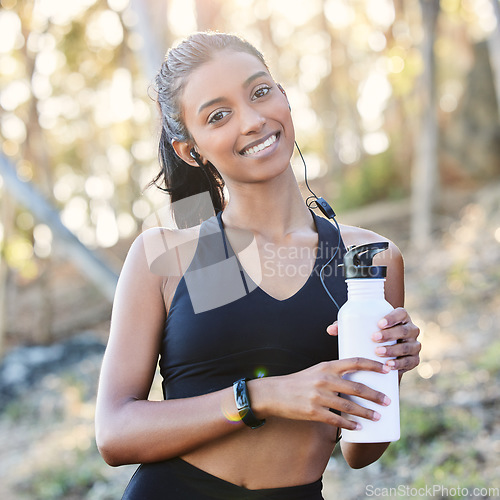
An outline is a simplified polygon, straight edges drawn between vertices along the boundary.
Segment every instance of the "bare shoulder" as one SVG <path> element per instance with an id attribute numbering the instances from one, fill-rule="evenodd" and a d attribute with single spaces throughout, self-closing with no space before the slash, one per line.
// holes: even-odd
<path id="1" fill-rule="evenodd" d="M 382 252 L 375 257 L 377 263 L 386 265 L 395 264 L 402 264 L 402 254 L 397 245 L 387 238 L 373 231 L 358 227 L 339 224 L 342 238 L 346 247 L 378 242 L 389 242 L 389 247 L 388 251 Z"/>
<path id="2" fill-rule="evenodd" d="M 387 266 L 387 273 L 385 291 L 386 300 L 394 307 L 404 307 L 404 263 L 401 251 L 391 240 L 372 231 L 356 227 L 344 225 L 340 225 L 340 231 L 346 247 L 353 245 L 359 245 L 383 241 L 389 243 L 389 249 L 380 253 L 375 256 L 373 261 L 375 265 Z"/>
<path id="3" fill-rule="evenodd" d="M 129 271 L 137 272 L 143 276 L 148 274 L 150 279 L 156 280 L 158 278 L 164 280 L 174 276 L 181 276 L 187 268 L 194 255 L 200 231 L 200 226 L 196 226 L 185 229 L 174 229 L 162 227 L 156 227 L 148 229 L 139 234 L 132 244 L 125 260 L 122 273 Z"/>
<path id="4" fill-rule="evenodd" d="M 164 278 L 175 276 L 181 276 L 187 268 L 193 257 L 195 252 L 200 232 L 200 225 L 184 229 L 176 229 L 161 227 L 156 227 L 148 229 L 141 233 L 135 240 L 132 245 L 126 260 L 138 261 L 142 261 L 142 266 L 154 275 Z"/>
<path id="5" fill-rule="evenodd" d="M 374 232 L 373 231 L 358 227 L 341 224 L 339 224 L 340 229 L 342 237 L 346 247 L 354 245 L 359 245 L 376 242 L 382 241 L 391 242 L 387 238 Z"/>

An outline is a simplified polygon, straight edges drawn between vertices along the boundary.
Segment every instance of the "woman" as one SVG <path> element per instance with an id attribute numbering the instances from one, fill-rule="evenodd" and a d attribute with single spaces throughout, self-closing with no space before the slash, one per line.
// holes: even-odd
<path id="1" fill-rule="evenodd" d="M 377 421 L 379 414 L 343 399 L 339 393 L 356 395 L 384 406 L 390 403 L 385 395 L 343 379 L 343 375 L 354 370 L 399 371 L 400 375 L 419 364 L 418 330 L 404 309 L 403 261 L 394 244 L 377 262 L 388 267 L 386 298 L 396 309 L 380 321 L 377 342 L 398 341 L 394 346 L 378 349 L 381 363 L 364 359 L 338 360 L 336 316 L 337 309 L 320 282 L 340 306 L 346 299 L 345 281 L 337 270 L 347 246 L 382 240 L 380 236 L 362 229 L 340 225 L 340 233 L 332 223 L 314 214 L 304 203 L 290 164 L 294 143 L 294 129 L 286 93 L 273 79 L 260 52 L 234 35 L 197 33 L 169 52 L 157 78 L 158 103 L 162 116 L 160 155 L 162 170 L 156 180 L 164 178 L 177 220 L 186 219 L 186 208 L 195 204 L 198 193 L 208 192 L 216 214 L 201 224 L 184 229 L 148 229 L 132 245 L 121 274 L 113 308 L 110 337 L 103 363 L 96 412 L 97 443 L 104 459 L 111 465 L 142 463 L 125 492 L 124 499 L 241 499 L 248 498 L 321 499 L 321 478 L 341 428 L 356 429 L 350 414 Z M 388 444 L 355 444 L 340 442 L 345 459 L 354 468 L 364 467 L 381 457 Z M 159 355 L 166 401 L 147 401 Z M 229 203 L 224 202 L 223 185 L 229 192 Z"/>

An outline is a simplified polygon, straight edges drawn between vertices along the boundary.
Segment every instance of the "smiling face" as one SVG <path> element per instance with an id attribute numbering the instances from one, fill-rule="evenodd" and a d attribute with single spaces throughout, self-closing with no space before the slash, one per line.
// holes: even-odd
<path id="1" fill-rule="evenodd" d="M 191 73 L 184 88 L 181 101 L 184 122 L 195 144 L 179 143 L 173 145 L 180 156 L 193 165 L 193 160 L 189 156 L 190 148 L 194 146 L 203 161 L 210 161 L 220 172 L 229 188 L 235 183 L 261 182 L 279 174 L 289 167 L 295 139 L 293 125 L 287 99 L 270 75 L 267 69 L 258 58 L 250 54 L 227 49 L 216 53 L 214 57 Z"/>

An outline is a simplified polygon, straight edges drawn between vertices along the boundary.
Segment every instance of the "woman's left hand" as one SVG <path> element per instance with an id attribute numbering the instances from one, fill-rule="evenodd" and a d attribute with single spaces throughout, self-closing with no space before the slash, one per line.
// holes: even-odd
<path id="1" fill-rule="evenodd" d="M 375 347 L 375 354 L 383 358 L 395 358 L 387 361 L 386 364 L 394 370 L 399 370 L 400 374 L 415 368 L 420 362 L 419 354 L 421 349 L 421 345 L 417 338 L 420 332 L 420 330 L 412 321 L 407 311 L 400 306 L 392 311 L 379 321 L 378 325 L 380 330 L 372 335 L 372 340 L 376 343 L 382 344 L 389 341 L 397 341 L 394 345 Z M 334 336 L 338 335 L 338 323 L 336 322 L 327 327 L 327 333 Z"/>

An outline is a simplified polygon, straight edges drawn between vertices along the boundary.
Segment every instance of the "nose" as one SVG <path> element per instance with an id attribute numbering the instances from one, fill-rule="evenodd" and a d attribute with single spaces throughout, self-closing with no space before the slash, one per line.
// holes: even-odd
<path id="1" fill-rule="evenodd" d="M 245 135 L 249 135 L 255 133 L 259 133 L 262 129 L 266 122 L 265 117 L 253 106 L 249 105 L 242 109 L 240 114 L 241 124 L 241 132 Z"/>

